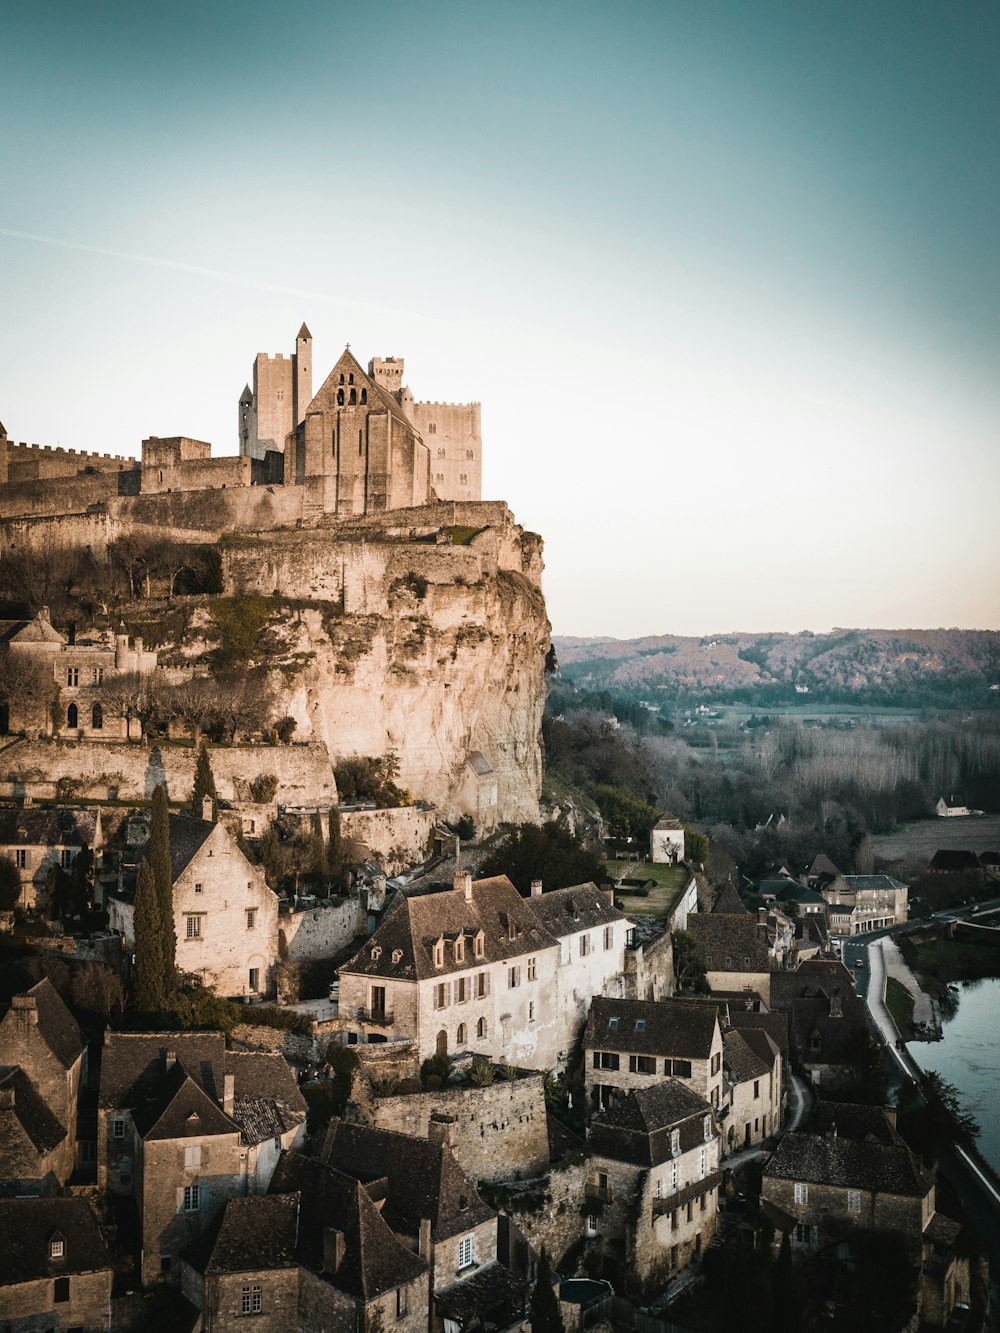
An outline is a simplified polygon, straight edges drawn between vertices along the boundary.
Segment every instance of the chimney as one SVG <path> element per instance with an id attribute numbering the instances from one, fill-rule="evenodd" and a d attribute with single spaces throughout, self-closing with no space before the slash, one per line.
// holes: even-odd
<path id="1" fill-rule="evenodd" d="M 766 907 L 760 907 L 758 910 L 758 924 L 766 926 L 767 920 L 768 912 Z"/>
<path id="2" fill-rule="evenodd" d="M 15 1087 L 11 1084 L 0 1089 L 0 1110 L 10 1110 L 14 1108 L 15 1104 Z"/>
<path id="3" fill-rule="evenodd" d="M 323 1270 L 330 1274 L 336 1274 L 342 1264 L 345 1250 L 345 1238 L 343 1232 L 332 1227 L 323 1227 L 323 1253 L 322 1262 Z"/>
<path id="4" fill-rule="evenodd" d="M 531 881 L 530 897 L 541 896 L 543 891 L 543 881 L 539 879 Z"/>
<path id="5" fill-rule="evenodd" d="M 430 1116 L 428 1126 L 428 1138 L 432 1143 L 453 1145 L 456 1118 L 443 1112 L 435 1111 Z"/>
<path id="6" fill-rule="evenodd" d="M 206 795 L 202 797 L 201 810 L 201 817 L 204 822 L 212 822 L 213 814 L 213 801 L 211 795 Z"/>
<path id="7" fill-rule="evenodd" d="M 458 870 L 454 877 L 454 889 L 463 891 L 465 902 L 472 902 L 472 876 L 470 871 L 464 871 Z"/>
<path id="8" fill-rule="evenodd" d="M 48 606 L 40 606 L 38 613 L 38 620 L 48 623 L 50 622 L 50 610 Z"/>
<path id="9" fill-rule="evenodd" d="M 171 1050 L 166 1050 L 164 1054 L 164 1067 L 166 1072 L 169 1072 L 174 1066 L 176 1062 L 176 1052 Z"/>
<path id="10" fill-rule="evenodd" d="M 421 1259 L 428 1263 L 431 1261 L 431 1223 L 429 1218 L 421 1218 L 419 1223 L 418 1246 L 418 1254 Z"/>
<path id="11" fill-rule="evenodd" d="M 223 1109 L 226 1115 L 232 1117 L 234 1110 L 235 1075 L 231 1073 L 225 1073 L 223 1077 Z"/>
<path id="12" fill-rule="evenodd" d="M 18 1022 L 23 1025 L 30 1026 L 37 1026 L 38 1020 L 38 1014 L 36 997 L 32 995 L 17 995 L 11 998 L 11 1010 L 18 1014 Z"/>

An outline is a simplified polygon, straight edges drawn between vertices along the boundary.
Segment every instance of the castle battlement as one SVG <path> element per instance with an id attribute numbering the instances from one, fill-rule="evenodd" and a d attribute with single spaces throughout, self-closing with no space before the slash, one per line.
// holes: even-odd
<path id="1" fill-rule="evenodd" d="M 423 400 L 414 400 L 414 407 L 431 408 L 466 409 L 471 408 L 481 408 L 481 403 L 477 402 L 458 403 Z"/>
<path id="2" fill-rule="evenodd" d="M 90 452 L 46 444 L 19 442 L 7 439 L 6 444 L 12 460 L 47 455 L 54 458 L 65 458 L 72 461 L 114 463 L 123 468 L 136 466 L 137 458 L 104 453 Z"/>

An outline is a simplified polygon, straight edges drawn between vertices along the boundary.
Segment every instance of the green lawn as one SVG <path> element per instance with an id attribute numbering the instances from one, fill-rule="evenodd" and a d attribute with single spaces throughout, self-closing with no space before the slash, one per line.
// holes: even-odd
<path id="1" fill-rule="evenodd" d="M 900 1034 L 906 1039 L 912 1031 L 914 1000 L 904 985 L 895 978 L 891 977 L 887 981 L 886 996 L 886 1003 L 891 1015 Z"/>
<path id="2" fill-rule="evenodd" d="M 669 911 L 688 881 L 689 873 L 686 867 L 647 862 L 639 864 L 616 861 L 608 861 L 606 865 L 609 875 L 616 881 L 622 875 L 631 878 L 656 880 L 657 888 L 651 888 L 648 897 L 639 897 L 622 890 L 616 894 L 624 912 L 630 915 L 663 916 Z"/>

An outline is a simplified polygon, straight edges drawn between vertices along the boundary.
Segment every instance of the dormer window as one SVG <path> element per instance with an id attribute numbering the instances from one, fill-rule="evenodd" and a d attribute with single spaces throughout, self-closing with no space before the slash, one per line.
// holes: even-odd
<path id="1" fill-rule="evenodd" d="M 474 937 L 474 953 L 476 958 L 480 959 L 484 957 L 485 947 L 485 939 L 483 931 L 479 930 Z"/>
<path id="2" fill-rule="evenodd" d="M 608 1025 L 609 1029 L 613 1030 L 617 1030 L 619 1024 L 619 1020 L 618 1016 L 611 1016 L 608 1021 Z"/>
<path id="3" fill-rule="evenodd" d="M 49 1257 L 52 1259 L 62 1259 L 65 1255 L 65 1241 L 61 1238 L 52 1238 L 49 1243 Z"/>
<path id="4" fill-rule="evenodd" d="M 377 945 L 373 945 L 370 950 L 372 961 L 377 961 L 381 958 L 382 951 L 381 947 Z"/>
<path id="5" fill-rule="evenodd" d="M 434 944 L 433 951 L 433 963 L 435 967 L 443 967 L 444 963 L 444 942 L 442 938 Z"/>
<path id="6" fill-rule="evenodd" d="M 672 1129 L 670 1135 L 670 1149 L 672 1157 L 680 1155 L 680 1134 L 678 1129 Z"/>
<path id="7" fill-rule="evenodd" d="M 635 1032 L 643 1032 L 646 1028 L 646 1021 L 643 1017 L 635 1020 Z"/>
<path id="8" fill-rule="evenodd" d="M 710 1142 L 712 1137 L 712 1119 L 710 1115 L 706 1115 L 703 1120 L 703 1132 L 705 1143 Z"/>
<path id="9" fill-rule="evenodd" d="M 401 949 L 394 949 L 392 952 L 392 964 L 398 964 L 402 961 L 403 953 Z"/>
<path id="10" fill-rule="evenodd" d="M 464 937 L 460 935 L 454 940 L 454 957 L 456 962 L 464 961 L 465 953 L 465 944 Z"/>

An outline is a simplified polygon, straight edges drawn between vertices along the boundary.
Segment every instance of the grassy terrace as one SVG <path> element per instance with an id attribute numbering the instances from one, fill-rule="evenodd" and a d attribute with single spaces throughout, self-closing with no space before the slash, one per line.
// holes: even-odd
<path id="1" fill-rule="evenodd" d="M 624 889 L 616 893 L 616 901 L 620 901 L 622 910 L 627 914 L 660 917 L 668 913 L 687 882 L 689 873 L 685 867 L 648 862 L 637 864 L 633 862 L 608 861 L 606 865 L 609 875 L 616 881 L 620 876 L 644 880 L 656 880 L 656 888 L 650 887 L 648 897 L 637 896 Z"/>
<path id="2" fill-rule="evenodd" d="M 914 1000 L 904 985 L 895 978 L 890 977 L 887 982 L 886 995 L 886 1003 L 895 1024 L 900 1034 L 906 1039 L 912 1031 Z"/>

